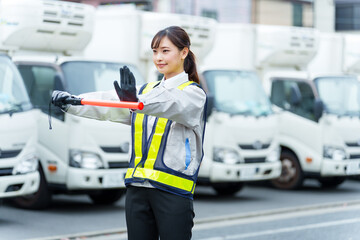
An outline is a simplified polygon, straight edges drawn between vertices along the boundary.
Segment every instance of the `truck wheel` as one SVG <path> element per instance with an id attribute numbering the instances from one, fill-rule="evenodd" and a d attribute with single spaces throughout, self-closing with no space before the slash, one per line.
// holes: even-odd
<path id="1" fill-rule="evenodd" d="M 345 177 L 331 177 L 327 178 L 321 178 L 317 180 L 321 183 L 321 187 L 323 188 L 327 188 L 329 189 L 338 187 L 339 185 L 343 183 L 346 179 Z"/>
<path id="2" fill-rule="evenodd" d="M 272 180 L 271 182 L 273 186 L 280 189 L 284 189 L 291 190 L 300 188 L 302 186 L 304 178 L 302 170 L 299 162 L 296 156 L 292 153 L 288 151 L 283 151 L 281 154 L 280 158 L 282 165 L 282 169 L 280 177 Z"/>
<path id="3" fill-rule="evenodd" d="M 112 189 L 108 190 L 103 190 L 98 193 L 94 194 L 89 194 L 90 199 L 91 199 L 94 204 L 102 204 L 106 205 L 108 204 L 112 204 L 116 202 L 125 194 L 126 190 L 127 189 Z"/>
<path id="4" fill-rule="evenodd" d="M 214 183 L 212 186 L 218 195 L 227 196 L 233 195 L 239 191 L 243 188 L 243 183 L 237 182 L 235 183 Z"/>
<path id="5" fill-rule="evenodd" d="M 30 209 L 43 209 L 47 208 L 50 204 L 52 199 L 52 195 L 48 188 L 44 173 L 41 166 L 39 166 L 40 180 L 39 188 L 38 191 L 32 194 L 26 196 L 18 197 L 14 199 L 15 205 L 21 208 Z"/>

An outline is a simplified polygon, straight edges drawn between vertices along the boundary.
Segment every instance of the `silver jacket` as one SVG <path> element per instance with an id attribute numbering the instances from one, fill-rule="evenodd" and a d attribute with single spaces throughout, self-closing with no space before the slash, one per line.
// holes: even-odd
<path id="1" fill-rule="evenodd" d="M 178 86 L 188 81 L 188 75 L 184 72 L 166 80 L 162 80 L 159 85 L 154 88 L 149 92 L 138 96 L 139 101 L 144 103 L 144 110 L 136 110 L 137 113 L 141 113 L 149 115 L 147 129 L 149 137 L 156 117 L 162 117 L 173 121 L 169 134 L 163 159 L 165 165 L 173 170 L 192 176 L 197 173 L 203 156 L 203 138 L 205 127 L 205 117 L 204 119 L 205 110 L 206 94 L 202 89 L 195 85 L 190 85 L 181 90 L 177 89 Z M 127 109 L 87 106 L 69 106 L 66 112 L 79 116 L 101 120 L 107 120 L 127 124 L 131 124 L 131 111 Z M 119 101 L 118 97 L 115 90 L 104 92 L 96 92 L 79 95 L 80 98 Z M 186 155 L 185 142 L 187 138 L 190 142 L 191 158 L 190 164 L 186 167 L 185 161 Z"/>

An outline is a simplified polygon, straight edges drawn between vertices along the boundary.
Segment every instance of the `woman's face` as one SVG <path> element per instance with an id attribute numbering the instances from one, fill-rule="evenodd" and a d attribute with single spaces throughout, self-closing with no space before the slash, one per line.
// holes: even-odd
<path id="1" fill-rule="evenodd" d="M 157 69 L 160 73 L 164 74 L 165 79 L 168 79 L 184 71 L 184 60 L 188 54 L 188 50 L 186 47 L 182 50 L 180 50 L 165 36 L 160 42 L 158 48 L 153 48 L 153 61 Z"/>

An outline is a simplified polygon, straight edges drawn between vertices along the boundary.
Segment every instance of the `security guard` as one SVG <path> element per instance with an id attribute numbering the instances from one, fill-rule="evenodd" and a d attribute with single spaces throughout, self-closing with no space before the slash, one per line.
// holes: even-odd
<path id="1" fill-rule="evenodd" d="M 198 173 L 203 154 L 203 139 L 206 121 L 205 116 L 206 95 L 199 85 L 199 80 L 196 69 L 195 57 L 190 50 L 190 39 L 186 32 L 180 27 L 172 26 L 158 32 L 153 39 L 151 46 L 153 50 L 153 61 L 159 72 L 165 75 L 162 81 L 148 83 L 144 85 L 137 94 L 134 76 L 126 66 L 120 69 L 120 86 L 115 82 L 116 91 L 87 93 L 78 97 L 82 98 L 110 100 L 135 101 L 143 102 L 144 106 L 143 110 L 132 110 L 87 106 L 66 106 L 63 101 L 71 96 L 68 92 L 54 91 L 52 99 L 54 104 L 63 108 L 69 113 L 89 118 L 119 122 L 131 125 L 132 143 L 131 141 L 130 163 L 125 178 L 125 183 L 127 187 L 126 200 L 126 218 L 129 240 L 151 240 L 156 239 L 167 240 L 182 240 L 191 239 L 194 215 L 193 206 L 193 196 Z"/>

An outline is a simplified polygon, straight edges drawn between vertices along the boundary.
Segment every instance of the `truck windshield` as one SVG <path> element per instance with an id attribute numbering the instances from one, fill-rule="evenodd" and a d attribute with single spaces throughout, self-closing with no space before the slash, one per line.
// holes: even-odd
<path id="1" fill-rule="evenodd" d="M 352 76 L 344 76 L 342 77 L 321 77 L 315 79 L 315 83 L 319 93 L 320 98 L 321 98 L 325 105 L 325 109 L 328 113 L 335 114 L 341 116 L 347 115 L 350 116 L 360 116 L 360 86 L 359 82 L 356 77 Z"/>
<path id="2" fill-rule="evenodd" d="M 215 108 L 220 111 L 232 114 L 260 116 L 272 114 L 270 101 L 262 87 L 256 73 L 247 71 L 217 70 L 210 70 L 212 71 L 207 71 L 203 74 L 210 92 L 214 96 L 215 104 Z"/>
<path id="3" fill-rule="evenodd" d="M 113 82 L 120 79 L 119 69 L 125 65 L 120 63 L 106 62 L 77 61 L 70 61 L 62 64 L 61 67 L 67 80 L 68 88 L 71 93 L 76 95 L 88 92 L 101 91 L 105 91 L 109 90 L 114 89 Z M 138 69 L 132 66 L 127 65 L 135 76 L 137 86 L 138 85 L 143 85 L 145 82 Z"/>
<path id="4" fill-rule="evenodd" d="M 23 82 L 21 76 L 18 71 L 16 67 L 13 63 L 8 57 L 0 55 L 0 114 L 8 113 L 11 114 L 17 112 L 25 111 L 31 109 L 32 107 Z"/>

